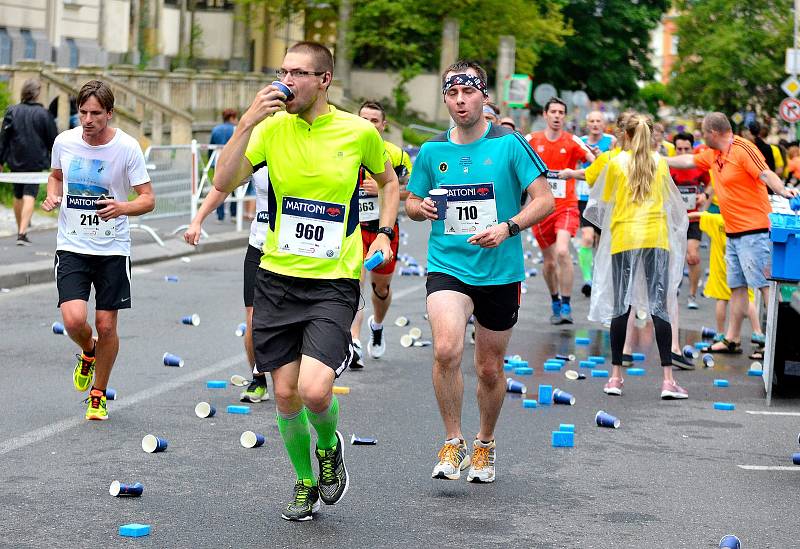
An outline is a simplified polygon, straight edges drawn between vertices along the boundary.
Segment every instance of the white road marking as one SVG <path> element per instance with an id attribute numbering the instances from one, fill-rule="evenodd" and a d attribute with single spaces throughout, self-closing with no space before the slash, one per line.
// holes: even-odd
<path id="1" fill-rule="evenodd" d="M 741 469 L 757 471 L 789 471 L 800 472 L 800 466 L 770 466 L 748 465 L 736 465 Z"/>
<path id="2" fill-rule="evenodd" d="M 800 412 L 788 412 L 766 411 L 757 411 L 747 410 L 746 413 L 753 415 L 766 415 L 783 416 L 800 417 Z"/>
<path id="3" fill-rule="evenodd" d="M 413 286 L 397 292 L 392 294 L 393 299 L 397 299 L 402 298 L 424 288 L 426 284 L 418 284 Z"/>
<path id="4" fill-rule="evenodd" d="M 137 404 L 145 400 L 155 397 L 212 374 L 232 367 L 241 363 L 246 360 L 246 356 L 241 353 L 176 379 L 151 387 L 129 396 L 123 396 L 120 401 L 113 401 L 112 408 L 115 412 Z M 75 427 L 83 424 L 87 421 L 81 417 L 70 417 L 11 438 L 0 443 L 0 455 L 31 445 Z"/>

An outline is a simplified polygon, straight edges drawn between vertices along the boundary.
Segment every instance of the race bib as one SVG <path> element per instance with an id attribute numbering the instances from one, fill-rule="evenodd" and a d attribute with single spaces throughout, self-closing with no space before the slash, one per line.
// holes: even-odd
<path id="1" fill-rule="evenodd" d="M 685 205 L 687 211 L 694 211 L 697 207 L 697 200 L 698 188 L 695 186 L 680 186 L 678 188 Z"/>
<path id="2" fill-rule="evenodd" d="M 560 179 L 558 177 L 558 171 L 552 170 L 547 170 L 546 175 L 546 179 L 551 189 L 554 198 L 566 198 L 566 180 Z"/>
<path id="3" fill-rule="evenodd" d="M 116 238 L 116 219 L 103 221 L 97 213 L 96 201 L 99 197 L 95 196 L 73 195 L 67 194 L 65 213 L 67 235 L 85 239 L 102 238 Z"/>
<path id="4" fill-rule="evenodd" d="M 441 187 L 448 190 L 446 219 L 445 220 L 445 235 L 473 235 L 497 224 L 497 211 L 493 183 L 480 183 L 482 184 L 450 185 Z"/>
<path id="5" fill-rule="evenodd" d="M 359 222 L 367 222 L 379 220 L 379 196 L 367 194 L 363 189 L 359 189 Z"/>
<path id="6" fill-rule="evenodd" d="M 325 259 L 336 259 L 340 257 L 345 228 L 346 206 L 342 204 L 332 203 L 292 197 L 283 197 L 279 220 L 280 226 L 278 238 L 279 251 L 290 254 Z"/>

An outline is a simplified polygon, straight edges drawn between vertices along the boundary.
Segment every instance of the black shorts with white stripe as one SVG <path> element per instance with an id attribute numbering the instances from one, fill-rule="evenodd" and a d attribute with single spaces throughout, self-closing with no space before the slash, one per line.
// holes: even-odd
<path id="1" fill-rule="evenodd" d="M 91 255 L 62 250 L 57 250 L 54 262 L 54 272 L 59 296 L 58 305 L 71 300 L 80 300 L 88 302 L 92 285 L 95 289 L 96 310 L 115 310 L 131 308 L 131 280 L 130 257 L 121 255 Z"/>
<path id="2" fill-rule="evenodd" d="M 259 268 L 256 274 L 255 284 L 253 324 L 253 341 L 257 371 L 269 372 L 294 361 L 304 355 L 318 360 L 332 369 L 337 378 L 350 363 L 353 351 L 350 327 L 357 311 L 360 299 L 360 288 L 358 279 L 343 279 L 327 280 L 284 276 Z"/>

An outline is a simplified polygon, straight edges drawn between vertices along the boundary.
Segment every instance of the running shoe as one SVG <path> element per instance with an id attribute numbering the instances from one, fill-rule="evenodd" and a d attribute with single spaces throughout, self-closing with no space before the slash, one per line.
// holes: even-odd
<path id="1" fill-rule="evenodd" d="M 298 480 L 294 487 L 294 494 L 293 499 L 286 507 L 281 516 L 283 519 L 291 521 L 307 521 L 313 519 L 313 514 L 319 511 L 320 507 L 320 500 L 319 491 L 316 486 L 312 486 L 310 480 Z"/>
<path id="2" fill-rule="evenodd" d="M 240 402 L 247 402 L 256 403 L 269 400 L 270 398 L 267 388 L 266 376 L 254 376 L 247 389 L 240 394 Z"/>
<path id="3" fill-rule="evenodd" d="M 358 339 L 353 339 L 353 353 L 349 367 L 352 369 L 360 369 L 364 368 L 363 357 L 363 352 L 361 344 Z"/>
<path id="4" fill-rule="evenodd" d="M 373 329 L 374 316 L 370 316 L 368 320 L 368 324 L 370 331 L 370 337 L 367 348 L 367 351 L 370 357 L 374 359 L 378 359 L 382 357 L 386 350 L 386 344 L 383 335 L 383 326 L 379 329 Z"/>
<path id="5" fill-rule="evenodd" d="M 32 242 L 28 239 L 26 234 L 18 234 L 16 241 L 16 245 L 19 246 L 28 246 L 32 245 Z"/>
<path id="6" fill-rule="evenodd" d="M 689 295 L 687 299 L 687 308 L 691 310 L 695 310 L 699 309 L 699 306 L 696 299 L 696 296 L 692 295 Z"/>
<path id="7" fill-rule="evenodd" d="M 470 465 L 471 461 L 465 442 L 457 438 L 453 438 L 446 441 L 438 453 L 439 461 L 434 468 L 432 474 L 432 478 L 439 479 L 458 480 L 462 471 Z"/>
<path id="8" fill-rule="evenodd" d="M 96 389 L 92 389 L 88 398 L 83 401 L 88 404 L 85 416 L 85 420 L 104 420 L 108 419 L 107 404 L 107 400 L 103 391 Z"/>
<path id="9" fill-rule="evenodd" d="M 679 353 L 671 352 L 671 357 L 672 365 L 683 370 L 694 370 L 695 366 L 693 362 L 683 356 Z"/>
<path id="10" fill-rule="evenodd" d="M 485 443 L 477 439 L 473 443 L 473 449 L 471 459 L 471 465 L 468 472 L 467 479 L 470 482 L 483 483 L 490 483 L 495 481 L 495 467 L 496 445 L 495 440 Z"/>
<path id="11" fill-rule="evenodd" d="M 558 325 L 562 323 L 561 310 L 561 301 L 552 301 L 551 306 L 552 314 L 550 318 L 550 323 L 554 325 Z"/>
<path id="12" fill-rule="evenodd" d="M 688 392 L 683 388 L 679 386 L 676 382 L 672 381 L 665 381 L 662 383 L 661 394 L 661 399 L 667 400 L 672 399 L 688 399 Z"/>
<path id="13" fill-rule="evenodd" d="M 584 296 L 588 298 L 591 297 L 592 286 L 592 282 L 590 281 L 585 281 L 581 289 L 582 292 Z"/>
<path id="14" fill-rule="evenodd" d="M 320 497 L 325 505 L 335 505 L 346 494 L 349 483 L 349 479 L 344 460 L 344 441 L 340 432 L 336 431 L 337 444 L 334 448 L 322 450 L 317 448 L 315 451 L 319 464 L 319 473 L 318 486 Z"/>
<path id="15" fill-rule="evenodd" d="M 76 390 L 80 392 L 84 392 L 90 387 L 93 377 L 95 366 L 95 357 L 88 358 L 82 353 L 80 354 L 76 354 L 77 362 L 73 374 L 73 384 Z"/>
<path id="16" fill-rule="evenodd" d="M 560 314 L 561 324 L 573 324 L 573 319 L 571 313 L 571 304 L 567 303 L 562 303 L 560 309 Z"/>
<path id="17" fill-rule="evenodd" d="M 616 396 L 621 396 L 624 383 L 624 379 L 620 378 L 612 377 L 604 386 L 603 390 L 605 394 Z"/>

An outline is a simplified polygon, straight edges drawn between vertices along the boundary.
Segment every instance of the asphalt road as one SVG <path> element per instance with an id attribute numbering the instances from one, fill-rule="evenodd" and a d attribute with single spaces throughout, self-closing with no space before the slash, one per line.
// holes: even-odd
<path id="1" fill-rule="evenodd" d="M 387 325 L 388 353 L 359 372 L 345 372 L 338 382 L 352 391 L 341 398 L 341 432 L 378 438 L 378 445 L 345 447 L 352 484 L 345 498 L 336 507 L 324 507 L 311 523 L 287 523 L 278 516 L 292 489 L 293 475 L 277 431 L 273 402 L 252 405 L 250 416 L 227 414 L 224 406 L 238 403 L 239 388 L 206 389 L 206 381 L 247 373 L 241 341 L 233 332 L 242 319 L 241 270 L 244 249 L 135 268 L 132 310 L 120 313 L 121 352 L 110 382 L 120 398 L 109 403 L 110 421 L 85 423 L 83 397 L 72 389 L 71 375 L 76 349 L 68 338 L 51 334 L 50 324 L 59 318 L 54 284 L 17 289 L 0 296 L 0 343 L 5 361 L 0 434 L 0 547 L 223 547 L 266 546 L 407 547 L 522 546 L 540 548 L 684 548 L 715 547 L 723 534 L 736 533 L 748 549 L 800 547 L 800 526 L 797 519 L 800 467 L 790 468 L 800 426 L 800 401 L 782 398 L 766 409 L 762 380 L 745 375 L 749 360 L 719 358 L 715 368 L 675 374 L 691 396 L 688 401 L 661 402 L 659 366 L 648 358 L 645 377 L 628 377 L 622 399 L 602 394 L 603 379 L 568 381 L 561 372 L 542 372 L 542 360 L 560 352 L 609 356 L 607 329 L 585 322 L 587 299 L 575 296 L 575 327 L 558 329 L 548 325 L 548 297 L 541 277 L 531 279 L 509 352 L 521 354 L 535 367 L 535 375 L 519 377 L 533 393 L 540 382 L 563 388 L 576 396 L 576 405 L 523 409 L 519 396 L 508 395 L 498 429 L 497 482 L 487 486 L 429 478 L 444 435 L 430 382 L 431 347 L 403 349 L 398 340 L 409 329 Z M 403 314 L 429 338 L 430 329 L 424 319 L 424 278 L 396 277 L 390 321 Z M 469 439 L 476 431 L 475 376 L 468 347 L 463 363 L 465 381 L 464 432 Z M 700 324 L 712 324 L 713 304 L 703 299 L 701 311 L 685 313 L 683 340 L 695 341 Z M 107 488 L 113 480 L 144 483 L 144 496 L 131 499 L 111 498 Z M 425 225 L 405 223 L 411 243 L 403 249 L 424 262 Z M 576 426 L 575 448 L 551 448 L 550 435 L 563 422 Z M 118 537 L 118 526 L 134 522 L 152 525 L 152 534 L 135 540 Z M 139 442 L 149 432 L 169 439 L 167 452 L 144 454 Z M 265 446 L 248 450 L 238 444 L 239 435 L 247 429 L 265 434 Z M 602 408 L 622 419 L 618 431 L 594 426 L 594 416 Z M 202 399 L 217 405 L 217 417 L 201 421 L 192 410 Z M 160 360 L 166 350 L 184 357 L 185 368 L 165 368 Z M 179 324 L 180 316 L 195 313 L 202 318 L 198 328 Z M 714 411 L 714 401 L 735 402 L 735 412 Z M 788 470 L 745 470 L 739 465 L 788 466 Z M 575 333 L 593 338 L 590 347 L 575 347 Z M 729 379 L 729 388 L 713 388 L 714 378 Z M 790 413 L 795 415 L 756 415 L 747 411 Z M 166 274 L 179 275 L 179 283 L 164 282 Z"/>

